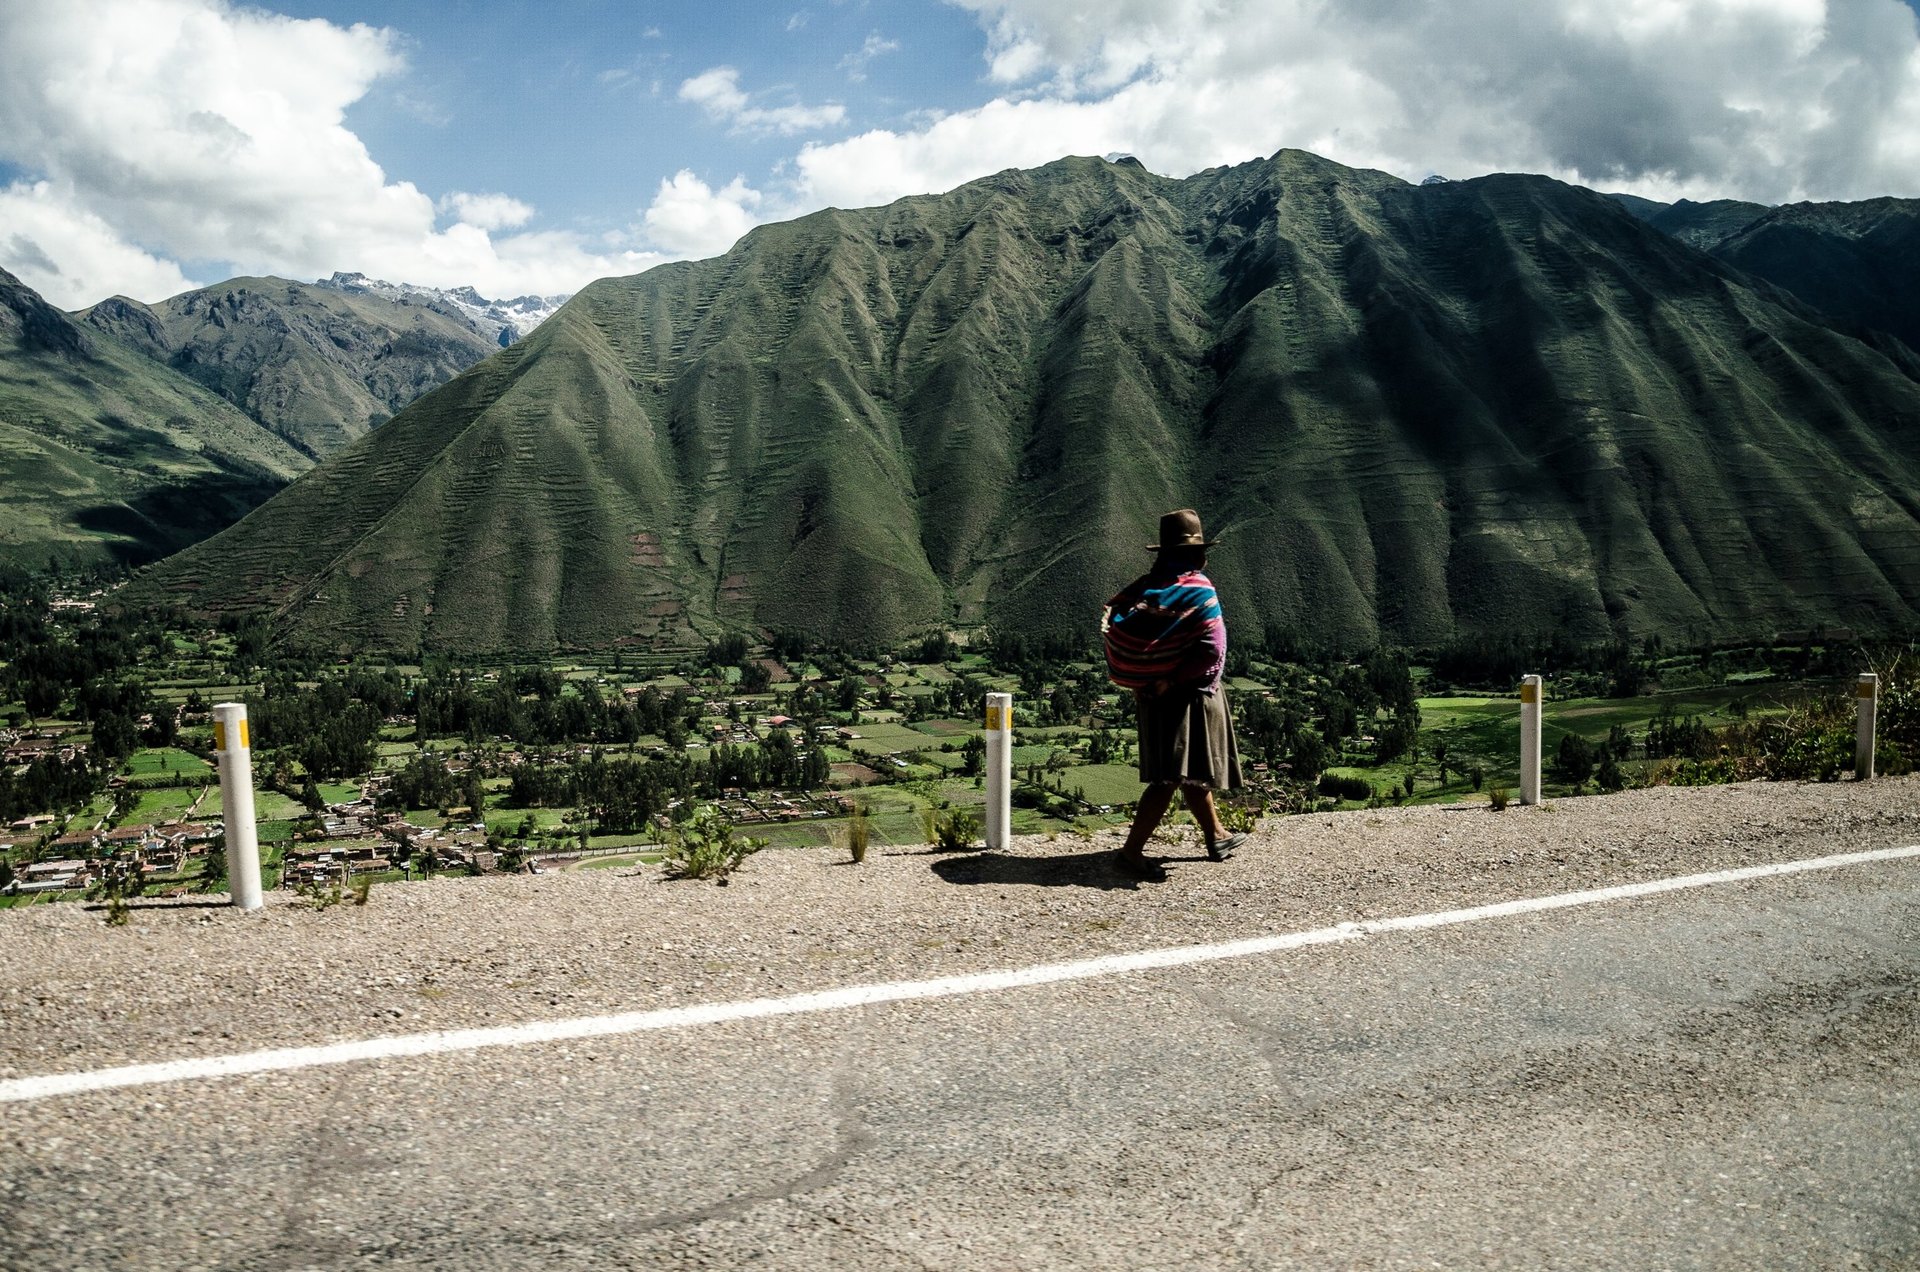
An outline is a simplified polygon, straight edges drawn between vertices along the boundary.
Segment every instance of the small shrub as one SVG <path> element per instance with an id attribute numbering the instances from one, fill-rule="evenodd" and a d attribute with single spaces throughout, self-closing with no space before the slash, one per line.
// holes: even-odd
<path id="1" fill-rule="evenodd" d="M 367 905 L 374 881 L 371 874 L 363 874 L 352 880 L 350 885 L 349 894 L 351 902 L 354 906 L 361 907 Z"/>
<path id="2" fill-rule="evenodd" d="M 700 879 L 711 878 L 722 881 L 750 855 L 766 846 L 765 840 L 736 835 L 734 825 L 718 808 L 703 805 L 687 821 L 672 828 L 661 858 L 669 878 Z"/>
<path id="3" fill-rule="evenodd" d="M 139 895 L 142 889 L 140 869 L 135 862 L 115 859 L 105 863 L 103 875 L 88 891 L 89 899 L 106 900 L 105 924 L 109 926 L 124 926 L 130 921 L 128 899 Z"/>
<path id="4" fill-rule="evenodd" d="M 1255 829 L 1260 818 L 1267 811 L 1263 801 L 1245 801 L 1234 799 L 1219 799 L 1216 804 L 1221 823 L 1229 834 L 1248 833 Z"/>
<path id="5" fill-rule="evenodd" d="M 1371 785 L 1363 778 L 1326 773 L 1320 778 L 1319 789 L 1321 794 L 1345 801 L 1371 801 L 1376 795 Z"/>
<path id="6" fill-rule="evenodd" d="M 871 830 L 868 810 L 864 805 L 856 803 L 849 815 L 844 831 L 844 841 L 853 862 L 857 864 L 865 860 L 868 850 Z"/>
<path id="7" fill-rule="evenodd" d="M 343 898 L 343 889 L 338 880 L 325 885 L 317 880 L 297 885 L 294 892 L 314 911 L 322 911 L 339 904 Z"/>
<path id="8" fill-rule="evenodd" d="M 948 810 L 939 818 L 934 830 L 935 842 L 943 851 L 964 851 L 974 849 L 981 830 L 980 819 L 961 809 L 953 808 Z"/>
<path id="9" fill-rule="evenodd" d="M 1894 741 L 1877 742 L 1875 766 L 1877 775 L 1890 777 L 1907 775 L 1913 771 L 1913 765 L 1899 745 Z"/>
<path id="10" fill-rule="evenodd" d="M 1496 786 L 1491 788 L 1488 793 L 1490 809 L 1497 812 L 1505 810 L 1509 802 L 1509 793 L 1505 787 Z"/>

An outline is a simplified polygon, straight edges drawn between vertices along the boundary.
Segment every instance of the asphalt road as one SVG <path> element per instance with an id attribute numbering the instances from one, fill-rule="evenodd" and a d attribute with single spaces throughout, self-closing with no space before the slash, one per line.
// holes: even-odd
<path id="1" fill-rule="evenodd" d="M 1906 859 L 1183 967 L 992 993 L 625 1036 L 116 1090 L 0 1106 L 0 1266 L 7 1268 L 723 1268 L 1920 1267 L 1920 860 Z"/>

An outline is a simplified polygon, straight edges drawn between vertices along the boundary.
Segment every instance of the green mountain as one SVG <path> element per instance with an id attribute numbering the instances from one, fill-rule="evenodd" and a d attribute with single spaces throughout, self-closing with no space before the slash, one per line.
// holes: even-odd
<path id="1" fill-rule="evenodd" d="M 110 298 L 76 317 L 214 391 L 315 460 L 333 452 L 380 424 L 412 400 L 498 350 L 497 330 L 483 331 L 451 305 L 267 278 L 238 278 L 148 306 L 124 297 Z"/>
<path id="2" fill-rule="evenodd" d="M 1211 565 L 1233 623 L 1348 641 L 1436 642 L 1463 633 L 1752 632 L 1833 622 L 1869 630 L 1913 624 L 1920 601 L 1920 357 L 1836 331 L 1812 310 L 1648 226 L 1605 197 L 1540 177 L 1504 176 L 1420 186 L 1287 150 L 1269 159 L 1174 181 L 1127 161 L 1070 159 L 871 210 L 833 210 L 754 230 L 724 257 L 593 283 L 527 338 L 431 393 L 218 536 L 160 565 L 135 586 L 134 597 L 192 596 L 206 610 L 271 610 L 294 636 L 331 646 L 530 651 L 709 635 L 726 628 L 805 631 L 846 643 L 883 644 L 954 622 L 1087 635 L 1106 596 L 1140 569 L 1159 512 L 1194 504 L 1223 541 Z"/>
<path id="3" fill-rule="evenodd" d="M 81 326 L 5 271 L 0 271 L 0 490 L 0 560 L 40 567 L 54 555 L 65 561 L 148 561 L 226 527 L 310 465 L 308 459 L 243 413 L 193 382 L 167 371 L 107 334 Z"/>
<path id="4" fill-rule="evenodd" d="M 1890 333 L 1920 351 L 1920 200 L 1882 198 L 1850 203 L 1805 203 L 1775 208 L 1715 243 L 1710 250 L 1718 259 L 1785 288 L 1813 306 L 1848 323 Z"/>
<path id="5" fill-rule="evenodd" d="M 1781 287 L 1847 325 L 1893 334 L 1913 349 L 1920 350 L 1920 200 L 1885 198 L 1854 202 L 1793 204 L 1775 208 L 1733 200 L 1663 204 L 1624 194 L 1608 195 L 1644 221 L 1746 272 Z"/>
<path id="6" fill-rule="evenodd" d="M 1764 216 L 1771 210 L 1765 205 L 1735 200 L 1715 200 L 1702 203 L 1683 199 L 1669 205 L 1626 194 L 1610 194 L 1611 198 L 1636 216 L 1657 228 L 1703 251 L 1711 251 L 1717 243 Z"/>

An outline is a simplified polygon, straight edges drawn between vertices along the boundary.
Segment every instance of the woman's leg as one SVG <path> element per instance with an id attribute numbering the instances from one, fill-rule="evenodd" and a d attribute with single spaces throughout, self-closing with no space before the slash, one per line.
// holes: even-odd
<path id="1" fill-rule="evenodd" d="M 1137 804 L 1136 813 L 1121 852 L 1136 860 L 1142 857 L 1145 844 L 1158 825 L 1171 803 L 1176 787 L 1171 783 L 1157 783 L 1147 787 Z"/>
<path id="2" fill-rule="evenodd" d="M 1227 833 L 1215 805 L 1212 790 L 1204 787 L 1188 785 L 1182 789 L 1187 807 L 1206 839 L 1210 842 L 1226 838 Z"/>

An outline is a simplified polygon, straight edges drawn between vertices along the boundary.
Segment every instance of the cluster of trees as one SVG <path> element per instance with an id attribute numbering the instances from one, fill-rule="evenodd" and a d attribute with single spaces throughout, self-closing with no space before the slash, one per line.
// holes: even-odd
<path id="1" fill-rule="evenodd" d="M 83 804 L 100 789 L 105 776 L 82 755 L 65 762 L 55 754 L 36 760 L 17 776 L 9 765 L 0 765 L 0 821 L 9 821 L 31 814 L 76 807 Z"/>
<path id="2" fill-rule="evenodd" d="M 341 778 L 363 773 L 374 767 L 383 715 L 380 707 L 357 696 L 364 691 L 372 693 L 378 703 L 383 678 L 358 672 L 344 677 L 323 679 L 309 688 L 288 676 L 270 678 L 258 706 L 248 712 L 257 748 L 282 748 L 297 758 L 311 776 L 322 779 Z"/>
<path id="3" fill-rule="evenodd" d="M 642 830 L 653 815 L 666 810 L 674 800 L 686 801 L 694 795 L 697 781 L 696 766 L 680 755 L 638 759 L 609 759 L 596 751 L 592 756 L 558 762 L 536 759 L 516 767 L 512 776 L 509 802 L 520 807 L 582 807 L 603 832 L 621 833 Z"/>
<path id="4" fill-rule="evenodd" d="M 712 748 L 706 760 L 694 762 L 700 791 L 714 797 L 729 786 L 745 789 L 815 789 L 825 785 L 831 769 L 825 749 L 815 743 L 801 748 L 787 730 L 776 729 L 766 738 L 756 743 L 739 745 L 723 744 Z"/>
<path id="5" fill-rule="evenodd" d="M 669 747 L 679 748 L 698 719 L 699 707 L 684 691 L 667 694 L 648 688 L 635 695 L 606 694 L 592 681 L 573 682 L 569 693 L 565 682 L 550 669 L 538 668 L 503 674 L 492 682 L 450 673 L 430 676 L 414 689 L 411 704 L 421 737 L 453 736 L 474 740 L 502 736 L 531 745 L 552 745 L 566 740 L 629 745 L 644 736 L 659 735 Z"/>
<path id="6" fill-rule="evenodd" d="M 1625 776 L 1619 766 L 1621 761 L 1631 758 L 1633 742 L 1625 726 L 1614 725 L 1606 739 L 1596 745 L 1576 734 L 1569 733 L 1562 737 L 1549 771 L 1555 778 L 1577 788 L 1583 786 L 1591 776 L 1602 791 L 1619 791 L 1625 787 Z"/>
<path id="7" fill-rule="evenodd" d="M 477 766 L 470 766 L 463 773 L 455 774 L 441 757 L 429 753 L 418 756 L 393 775 L 380 800 L 382 806 L 404 809 L 447 809 L 463 805 L 477 813 L 484 807 L 484 788 L 482 774 Z"/>

